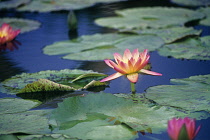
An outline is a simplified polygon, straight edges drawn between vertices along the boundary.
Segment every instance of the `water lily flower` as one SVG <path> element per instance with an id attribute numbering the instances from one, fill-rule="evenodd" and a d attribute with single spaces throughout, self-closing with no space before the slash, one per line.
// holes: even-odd
<path id="1" fill-rule="evenodd" d="M 147 49 L 144 50 L 144 52 L 139 52 L 138 49 L 136 49 L 131 53 L 129 49 L 127 49 L 124 51 L 124 55 L 122 56 L 118 53 L 114 53 L 114 56 L 116 63 L 111 60 L 107 59 L 104 60 L 106 64 L 118 72 L 116 73 L 115 73 L 105 78 L 100 81 L 101 82 L 109 81 L 117 78 L 123 75 L 127 75 L 126 76 L 130 82 L 135 83 L 138 81 L 138 75 L 139 73 L 143 73 L 151 75 L 161 76 L 162 74 L 144 69 L 143 69 L 148 63 L 150 56 Z"/>
<path id="2" fill-rule="evenodd" d="M 195 119 L 191 119 L 187 117 L 183 118 L 185 119 L 180 118 L 176 119 L 177 118 L 174 118 L 168 121 L 168 127 L 167 132 L 168 130 L 168 135 L 170 136 L 171 140 L 193 140 L 197 134 L 200 129 L 201 126 L 199 126 L 195 131 L 196 126 L 195 121 Z"/>
<path id="3" fill-rule="evenodd" d="M 0 28 L 0 44 L 4 44 L 13 40 L 20 32 L 20 30 L 13 30 L 11 26 L 9 24 L 5 23 L 4 22 Z"/>

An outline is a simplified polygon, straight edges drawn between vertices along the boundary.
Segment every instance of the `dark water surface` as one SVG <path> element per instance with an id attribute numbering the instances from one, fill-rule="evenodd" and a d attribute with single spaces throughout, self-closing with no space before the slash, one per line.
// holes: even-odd
<path id="1" fill-rule="evenodd" d="M 114 74 L 116 72 L 107 66 L 103 61 L 96 61 L 92 62 L 82 61 L 78 61 L 61 59 L 61 56 L 49 56 L 42 53 L 42 50 L 44 46 L 51 44 L 56 41 L 61 41 L 70 39 L 76 36 L 89 35 L 97 33 L 104 33 L 115 32 L 115 30 L 97 26 L 94 22 L 95 18 L 110 16 L 114 15 L 114 10 L 135 7 L 161 6 L 178 7 L 178 5 L 172 4 L 165 0 L 133 0 L 126 2 L 115 3 L 109 4 L 98 4 L 92 7 L 81 10 L 76 10 L 75 12 L 78 19 L 78 27 L 77 34 L 73 34 L 68 30 L 67 19 L 68 11 L 45 13 L 17 12 L 12 10 L 4 11 L 0 11 L 0 17 L 16 17 L 37 20 L 42 24 L 39 29 L 29 32 L 21 34 L 16 38 L 21 44 L 18 49 L 11 51 L 4 51 L 0 52 L 0 82 L 10 77 L 23 72 L 32 73 L 47 70 L 76 69 L 91 70 L 108 74 Z M 170 84 L 170 78 L 186 78 L 190 76 L 199 75 L 210 74 L 210 61 L 186 60 L 181 60 L 159 56 L 157 52 L 150 52 L 151 57 L 150 61 L 152 65 L 152 70 L 163 74 L 163 76 L 140 76 L 139 81 L 136 86 L 137 92 L 141 93 L 151 86 Z M 130 93 L 130 83 L 126 78 L 122 77 L 111 81 L 110 85 L 104 91 L 108 93 Z M 202 124 L 202 127 L 198 135 L 196 140 L 210 140 L 210 118 L 205 120 L 197 121 L 198 124 Z M 160 134 L 147 134 L 147 136 L 154 136 L 162 140 L 168 140 L 167 132 Z M 203 26 L 195 26 L 196 29 L 203 29 L 202 36 L 210 35 L 210 28 Z M 44 108 L 50 108 L 55 107 L 55 104 L 63 99 L 60 99 L 42 106 Z M 149 139 L 139 133 L 139 139 L 144 140 Z M 15 97 L 13 96 L 0 93 L 0 97 Z"/>

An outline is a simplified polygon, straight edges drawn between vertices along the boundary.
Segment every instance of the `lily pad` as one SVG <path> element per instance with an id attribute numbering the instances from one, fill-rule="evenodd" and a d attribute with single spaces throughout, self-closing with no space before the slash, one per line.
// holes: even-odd
<path id="1" fill-rule="evenodd" d="M 156 29 L 152 29 L 136 30 L 131 30 L 125 31 L 127 30 L 123 30 L 120 32 L 127 32 L 139 34 L 145 34 L 156 35 L 162 38 L 165 42 L 166 43 L 171 43 L 183 38 L 190 36 L 196 36 L 201 35 L 199 34 L 203 31 L 199 30 L 196 30 L 192 28 L 180 27 L 174 27 L 172 28 Z"/>
<path id="2" fill-rule="evenodd" d="M 171 56 L 175 58 L 182 59 L 180 58 L 191 59 L 206 60 L 210 60 L 210 36 L 204 36 L 206 37 L 196 38 L 188 38 L 183 41 L 177 42 L 171 44 L 165 45 L 161 48 L 158 51 L 160 55 L 165 56 Z"/>
<path id="3" fill-rule="evenodd" d="M 150 128 L 151 128 L 153 133 L 158 132 L 165 129 L 167 125 L 167 120 L 174 117 L 174 112 L 167 111 L 166 107 L 155 108 L 157 107 L 149 107 L 145 104 L 139 104 L 133 103 L 133 101 L 129 99 L 119 98 L 114 95 L 106 93 L 98 93 L 96 94 L 89 94 L 84 97 L 74 97 L 66 98 L 63 102 L 58 104 L 58 108 L 54 110 L 52 114 L 51 119 L 57 122 L 57 126 L 55 124 L 55 128 L 57 127 L 61 130 L 72 129 L 76 129 L 73 127 L 78 127 L 78 125 L 83 125 L 80 123 L 90 123 L 95 120 L 102 120 L 102 121 L 106 120 L 113 124 L 119 125 L 123 123 L 131 128 L 136 131 L 144 130 Z M 75 133 L 69 133 L 71 136 Z M 91 129 L 90 127 L 86 129 Z"/>
<path id="4" fill-rule="evenodd" d="M 203 8 L 199 8 L 198 11 L 205 14 L 206 16 L 206 18 L 201 20 L 199 23 L 202 25 L 209 26 L 210 26 L 210 7 L 207 7 Z"/>
<path id="5" fill-rule="evenodd" d="M 50 133 L 50 130 L 48 129 L 49 125 L 48 124 L 48 120 L 46 117 L 42 117 L 37 115 L 32 115 L 14 114 L 4 114 L 0 115 L 0 134 L 5 134 L 18 133 L 35 134 L 41 134 Z"/>
<path id="6" fill-rule="evenodd" d="M 189 6 L 205 6 L 210 5 L 210 1 L 208 0 L 171 0 L 172 2 L 177 4 Z"/>
<path id="7" fill-rule="evenodd" d="M 41 24 L 37 21 L 25 19 L 15 18 L 0 18 L 0 25 L 4 24 L 2 23 L 7 23 L 11 25 L 14 30 L 16 29 L 20 29 L 21 31 L 21 33 L 28 32 L 39 28 Z"/>
<path id="8" fill-rule="evenodd" d="M 6 1 L 0 1 L 0 9 L 4 9 L 15 8 L 24 4 L 26 4 L 32 0 L 8 0 Z"/>
<path id="9" fill-rule="evenodd" d="M 144 8 L 133 8 L 122 10 L 115 11 L 118 16 L 114 17 L 108 17 L 96 19 L 95 21 L 98 25 L 112 28 L 121 29 L 134 29 L 159 28 L 163 28 L 176 26 L 184 26 L 185 24 L 186 23 L 194 20 L 198 20 L 204 18 L 205 16 L 204 14 L 197 11 L 181 8 L 177 8 L 157 7 L 148 7 Z"/>
<path id="10" fill-rule="evenodd" d="M 94 80 L 98 80 L 103 78 L 108 75 L 106 75 L 91 71 L 75 70 L 63 69 L 65 70 L 55 71 L 51 70 L 36 72 L 38 73 L 23 73 L 19 75 L 13 76 L 13 77 L 2 82 L 1 85 L 0 91 L 4 93 L 12 94 L 16 94 L 26 92 L 37 92 L 44 91 L 42 92 L 51 91 L 61 91 L 66 90 L 70 91 L 79 89 L 83 88 Z M 73 82 L 70 81 L 84 74 L 88 74 L 84 77 Z M 46 79 L 44 80 L 39 80 L 41 79 Z M 36 86 L 39 85 L 39 87 Z M 95 85 L 91 85 L 93 86 L 95 86 Z"/>
<path id="11" fill-rule="evenodd" d="M 0 101 L 0 115 L 3 114 L 8 114 L 21 112 L 26 111 L 35 107 L 39 105 L 41 103 L 37 101 L 26 100 L 14 98 L 1 98 Z"/>
<path id="12" fill-rule="evenodd" d="M 159 86 L 151 87 L 146 91 L 146 97 L 156 102 L 161 105 L 168 106 L 170 106 L 191 111 L 205 111 L 210 112 L 210 86 L 209 88 L 210 80 L 210 75 L 200 75 L 198 76 L 192 76 L 188 78 L 182 79 L 171 79 L 171 83 L 176 85 L 163 85 Z"/>
<path id="13" fill-rule="evenodd" d="M 133 50 L 137 48 L 140 50 L 138 51 L 143 51 L 144 49 L 148 49 L 152 51 L 160 47 L 164 44 L 163 40 L 161 38 L 154 35 L 134 35 L 122 34 L 118 34 L 112 33 L 114 34 L 102 34 L 86 35 L 74 40 L 63 41 L 57 42 L 51 45 L 46 46 L 43 50 L 44 53 L 50 55 L 54 55 L 69 54 L 63 57 L 64 59 L 85 60 L 96 60 L 113 59 L 113 53 L 117 52 L 119 53 L 123 53 L 126 48 Z"/>
<path id="14" fill-rule="evenodd" d="M 115 139 L 125 140 L 137 138 L 137 133 L 134 133 L 124 126 L 120 125 L 112 125 L 107 122 L 108 121 L 102 120 L 93 120 L 95 121 L 83 122 L 78 124 L 71 128 L 64 130 L 59 130 L 56 132 L 60 133 L 74 137 L 80 139 L 91 139 L 95 140 L 99 139 L 106 140 L 117 140 Z"/>
<path id="15" fill-rule="evenodd" d="M 43 92 L 58 91 L 71 91 L 76 90 L 75 88 L 65 85 L 59 84 L 49 80 L 45 79 L 39 79 L 39 80 L 34 82 L 30 84 L 28 84 L 22 89 L 17 93 L 25 93 L 30 92 L 28 93 L 35 92 Z"/>
<path id="16" fill-rule="evenodd" d="M 61 140 L 78 140 L 76 139 L 68 137 L 70 136 L 59 134 L 47 134 L 43 135 L 28 135 L 16 136 L 21 140 L 56 140 L 54 139 Z"/>
<path id="17" fill-rule="evenodd" d="M 22 11 L 28 11 L 35 12 L 33 11 L 44 12 L 56 11 L 63 10 L 74 10 L 86 8 L 91 6 L 95 4 L 96 3 L 104 3 L 117 2 L 122 0 L 90 0 L 86 1 L 80 0 L 62 0 L 58 1 L 52 0 L 32 0 L 31 2 L 26 5 L 23 6 L 18 8 L 17 10 Z"/>

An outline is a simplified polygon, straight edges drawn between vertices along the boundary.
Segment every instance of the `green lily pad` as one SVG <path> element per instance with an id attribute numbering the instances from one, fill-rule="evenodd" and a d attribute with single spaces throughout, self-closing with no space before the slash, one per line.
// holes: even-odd
<path id="1" fill-rule="evenodd" d="M 156 28 L 163 28 L 176 26 L 184 26 L 185 23 L 195 20 L 198 20 L 204 18 L 204 14 L 197 11 L 181 8 L 177 8 L 157 7 L 148 7 L 144 8 L 134 8 L 115 11 L 118 16 L 114 17 L 110 17 L 100 18 L 95 20 L 96 24 L 107 27 L 119 29 L 137 29 Z"/>
<path id="2" fill-rule="evenodd" d="M 98 80 L 103 78 L 108 75 L 106 75 L 91 71 L 75 70 L 63 69 L 65 70 L 55 71 L 51 70 L 36 72 L 38 73 L 23 73 L 19 75 L 13 76 L 13 77 L 2 82 L 0 86 L 1 86 L 0 91 L 4 93 L 12 94 L 16 94 L 26 92 L 36 92 L 57 91 L 61 91 L 65 90 L 70 91 L 80 89 L 85 87 L 89 84 L 94 80 Z M 70 81 L 84 74 L 86 74 L 86 76 L 77 80 L 73 82 Z M 93 84 L 92 84 L 92 86 L 97 86 Z M 44 80 L 39 80 L 41 79 L 46 79 Z M 91 84 L 90 86 L 87 87 L 91 87 Z"/>
<path id="3" fill-rule="evenodd" d="M 171 44 L 165 45 L 161 48 L 158 51 L 160 55 L 165 56 L 171 56 L 175 58 L 182 59 L 180 58 L 191 59 L 206 60 L 210 60 L 210 36 L 204 36 L 206 37 L 196 38 L 188 38 L 183 41 L 177 42 Z"/>
<path id="4" fill-rule="evenodd" d="M 74 137 L 80 139 L 91 139 L 95 140 L 99 139 L 106 140 L 117 140 L 115 139 L 125 140 L 137 138 L 137 137 L 136 133 L 135 135 L 127 128 L 121 125 L 110 125 L 107 121 L 103 120 L 93 120 L 95 121 L 83 122 L 78 124 L 71 128 L 64 130 L 59 130 L 56 132 L 60 133 Z"/>
<path id="5" fill-rule="evenodd" d="M 209 88 L 210 80 L 210 75 L 201 75 L 197 76 L 192 76 L 188 78 L 182 79 L 171 79 L 171 83 L 176 85 L 163 85 L 159 86 L 151 87 L 147 90 L 146 97 L 156 102 L 161 105 L 175 107 L 191 111 L 205 111 L 210 112 L 210 86 Z"/>
<path id="6" fill-rule="evenodd" d="M 10 0 L 8 1 L 0 1 L 0 9 L 4 9 L 15 8 L 19 6 L 27 3 L 31 1 L 29 0 Z"/>
<path id="7" fill-rule="evenodd" d="M 26 5 L 23 6 L 18 8 L 17 10 L 22 11 L 28 11 L 35 12 L 33 11 L 44 12 L 56 11 L 63 10 L 74 10 L 81 9 L 92 6 L 93 5 L 96 3 L 102 3 L 117 2 L 122 0 L 90 0 L 86 1 L 80 0 L 62 0 L 58 1 L 54 0 L 32 0 L 31 2 Z"/>
<path id="8" fill-rule="evenodd" d="M 28 32 L 39 28 L 41 24 L 37 21 L 25 19 L 15 18 L 0 18 L 0 25 L 4 24 L 2 23 L 6 23 L 10 24 L 11 27 L 12 25 L 13 30 L 18 29 L 22 30 L 21 31 L 21 33 Z"/>
<path id="9" fill-rule="evenodd" d="M 0 117 L 0 134 L 7 134 L 18 133 L 35 134 L 41 134 L 50 133 L 50 130 L 48 129 L 49 125 L 48 124 L 48 120 L 46 117 L 42 117 L 37 115 L 32 115 L 14 114 L 1 114 Z"/>
<path id="10" fill-rule="evenodd" d="M 149 34 L 156 35 L 162 38 L 165 42 L 166 43 L 171 43 L 183 38 L 187 37 L 188 36 L 196 36 L 201 35 L 199 34 L 203 31 L 199 30 L 196 30 L 192 28 L 180 27 L 175 27 L 171 28 L 157 29 L 152 29 L 136 30 L 131 30 L 125 31 L 127 30 L 123 30 L 120 32 L 127 32 L 139 34 Z"/>
<path id="11" fill-rule="evenodd" d="M 41 103 L 37 101 L 26 100 L 14 98 L 1 98 L 0 101 L 0 114 L 8 114 L 26 111 L 35 107 L 39 105 Z"/>
<path id="12" fill-rule="evenodd" d="M 18 138 L 16 136 L 12 135 L 0 135 L 0 139 L 3 140 L 18 140 Z"/>
<path id="13" fill-rule="evenodd" d="M 16 136 L 21 140 L 57 140 L 55 139 L 60 140 L 70 140 L 68 139 L 73 140 L 77 140 L 79 139 L 70 138 L 69 136 L 60 134 L 46 134 L 44 135 L 28 135 Z"/>
<path id="14" fill-rule="evenodd" d="M 114 34 L 101 34 L 89 35 L 83 36 L 75 40 L 62 41 L 54 43 L 54 44 L 46 46 L 43 50 L 44 54 L 53 55 L 69 54 L 63 57 L 64 59 L 85 60 L 96 60 L 113 59 L 113 53 L 117 52 L 122 54 L 126 48 L 133 50 L 137 48 L 140 50 L 138 51 L 143 51 L 144 49 L 148 49 L 152 51 L 162 46 L 164 43 L 162 39 L 154 35 L 136 35 L 120 34 L 116 34 L 112 33 Z"/>
<path id="15" fill-rule="evenodd" d="M 206 18 L 201 20 L 199 23 L 202 25 L 209 26 L 210 26 L 210 7 L 207 7 L 203 8 L 199 8 L 198 11 L 205 14 L 206 16 Z"/>
<path id="16" fill-rule="evenodd" d="M 45 79 L 39 79 L 39 80 L 34 82 L 30 84 L 28 84 L 22 89 L 17 93 L 25 93 L 30 92 L 28 93 L 35 92 L 43 92 L 58 91 L 70 91 L 77 90 L 72 87 L 65 85 L 59 84 L 49 80 Z"/>
<path id="17" fill-rule="evenodd" d="M 134 130 L 137 131 L 143 130 L 151 128 L 153 133 L 158 132 L 165 129 L 167 125 L 167 120 L 174 117 L 174 112 L 167 111 L 166 107 L 158 107 L 160 108 L 153 107 L 149 107 L 145 104 L 135 103 L 131 100 L 117 97 L 114 95 L 106 93 L 99 93 L 95 94 L 89 94 L 84 97 L 74 97 L 66 98 L 63 102 L 58 104 L 58 108 L 54 110 L 51 116 L 51 120 L 56 121 L 58 126 L 54 125 L 54 128 L 58 127 L 62 130 L 71 129 L 77 129 L 73 127 L 78 127 L 78 125 L 83 125 L 80 123 L 90 123 L 95 120 L 99 119 L 103 121 L 106 120 L 110 123 L 117 125 L 124 123 L 125 124 Z M 68 133 L 72 136 L 74 133 Z M 90 127 L 86 129 L 91 129 Z"/>
<path id="18" fill-rule="evenodd" d="M 189 6 L 205 6 L 210 5 L 210 1 L 208 0 L 171 0 L 172 2 L 177 4 Z"/>

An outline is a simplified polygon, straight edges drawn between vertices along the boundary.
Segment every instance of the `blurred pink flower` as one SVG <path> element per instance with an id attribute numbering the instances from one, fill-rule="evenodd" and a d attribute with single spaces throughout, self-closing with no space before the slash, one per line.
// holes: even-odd
<path id="1" fill-rule="evenodd" d="M 170 136 L 171 140 L 192 140 L 194 139 L 200 129 L 200 126 L 195 130 L 196 125 L 195 120 L 196 119 L 191 119 L 187 117 L 183 118 L 185 119 L 180 118 L 176 119 L 177 118 L 174 118 L 168 121 L 168 127 L 167 132 L 168 130 L 168 135 Z M 181 130 L 184 129 L 184 130 L 182 133 Z M 188 139 L 185 138 L 187 137 Z M 185 136 L 183 136 L 184 134 Z M 182 138 L 184 137 L 184 139 Z"/>
<path id="2" fill-rule="evenodd" d="M 0 27 L 0 45 L 4 44 L 13 40 L 20 32 L 20 30 L 13 30 L 11 26 L 9 24 L 5 23 Z"/>
<path id="3" fill-rule="evenodd" d="M 142 52 L 139 53 L 138 49 L 136 49 L 131 53 L 129 49 L 126 49 L 123 56 L 117 53 L 114 53 L 114 56 L 116 63 L 111 60 L 108 59 L 104 60 L 106 64 L 118 72 L 116 73 L 115 73 L 105 78 L 100 81 L 101 82 L 109 81 L 117 78 L 123 75 L 126 75 L 129 81 L 133 83 L 136 83 L 138 80 L 138 73 L 143 73 L 152 75 L 161 76 L 162 74 L 151 71 L 144 69 L 143 69 L 148 63 L 150 57 L 148 53 L 148 50 L 146 49 Z"/>

